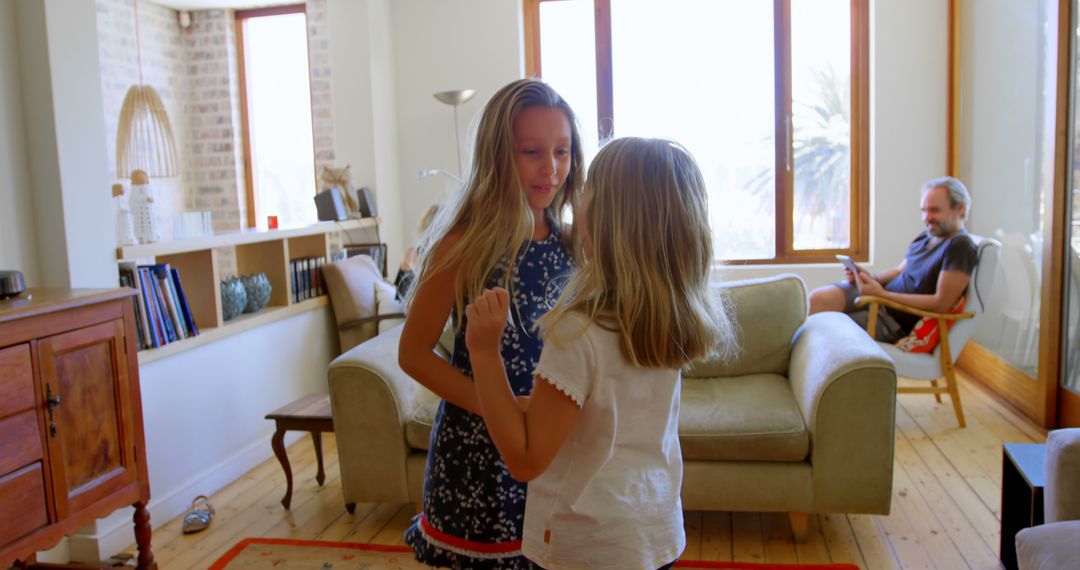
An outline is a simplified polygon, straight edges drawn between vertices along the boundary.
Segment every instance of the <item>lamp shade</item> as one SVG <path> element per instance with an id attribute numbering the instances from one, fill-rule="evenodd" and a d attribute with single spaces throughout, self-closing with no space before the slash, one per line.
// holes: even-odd
<path id="1" fill-rule="evenodd" d="M 141 170 L 151 177 L 173 177 L 178 175 L 178 155 L 175 140 L 169 119 L 160 96 L 153 87 L 140 84 L 131 86 L 126 95 L 120 113 L 116 144 L 116 177 L 126 177 L 136 170 Z"/>
<path id="2" fill-rule="evenodd" d="M 437 92 L 433 94 L 436 99 L 446 104 L 456 106 L 468 101 L 475 94 L 475 90 L 471 89 L 464 89 L 462 90 L 458 90 Z"/>

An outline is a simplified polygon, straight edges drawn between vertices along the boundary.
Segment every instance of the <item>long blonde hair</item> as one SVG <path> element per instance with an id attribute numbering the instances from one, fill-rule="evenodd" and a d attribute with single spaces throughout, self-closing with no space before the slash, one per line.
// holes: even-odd
<path id="1" fill-rule="evenodd" d="M 406 304 L 426 278 L 454 266 L 455 313 L 461 316 L 467 303 L 482 293 L 492 272 L 501 261 L 510 262 L 511 268 L 501 276 L 501 286 L 511 289 L 512 266 L 534 232 L 534 215 L 529 207 L 515 162 L 516 148 L 513 129 L 516 119 L 526 110 L 537 106 L 560 109 L 569 121 L 571 132 L 570 167 L 565 181 L 544 213 L 556 232 L 566 210 L 574 211 L 579 201 L 583 180 L 583 151 L 575 114 L 570 107 L 554 89 L 537 79 L 521 79 L 508 84 L 495 93 L 485 106 L 479 122 L 470 175 L 463 189 L 442 206 L 418 246 L 421 256 L 419 278 L 406 297 Z M 450 232 L 460 232 L 460 238 L 436 259 L 433 254 Z M 573 247 L 571 236 L 559 233 L 569 249 Z"/>
<path id="2" fill-rule="evenodd" d="M 593 160 L 587 178 L 588 203 L 583 216 L 587 252 L 578 253 L 585 262 L 568 283 L 555 307 L 539 320 L 540 328 L 548 333 L 570 312 L 583 313 L 589 321 L 618 333 L 622 354 L 635 366 L 675 368 L 704 355 L 731 356 L 736 350 L 735 329 L 719 294 L 710 290 L 709 275 L 713 261 L 711 229 L 708 222 L 706 190 L 702 176 L 690 153 L 676 143 L 660 139 L 622 138 L 608 143 Z M 562 343 L 569 339 L 550 338 L 547 334 L 544 342 Z"/>

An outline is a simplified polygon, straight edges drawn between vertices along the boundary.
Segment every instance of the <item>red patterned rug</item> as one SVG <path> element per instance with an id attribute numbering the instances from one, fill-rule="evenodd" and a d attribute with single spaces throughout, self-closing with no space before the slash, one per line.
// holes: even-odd
<path id="1" fill-rule="evenodd" d="M 429 568 L 414 561 L 410 549 L 403 546 L 390 546 L 354 543 L 264 538 L 247 538 L 238 543 L 212 565 L 209 570 L 265 569 L 284 570 L 343 567 L 377 570 L 389 570 L 424 569 Z M 778 564 L 679 560 L 675 568 L 700 568 L 742 570 L 858 570 L 858 566 L 851 564 Z"/>

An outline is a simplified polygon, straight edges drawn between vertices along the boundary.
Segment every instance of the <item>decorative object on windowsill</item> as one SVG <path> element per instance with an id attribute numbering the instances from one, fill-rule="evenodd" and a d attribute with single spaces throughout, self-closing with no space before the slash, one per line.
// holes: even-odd
<path id="1" fill-rule="evenodd" d="M 344 199 L 347 212 L 356 212 L 358 209 L 356 199 L 355 201 L 356 190 L 351 181 L 350 164 L 343 167 L 338 167 L 324 166 L 321 173 L 322 189 L 324 191 L 336 186 L 340 189 L 344 195 Z"/>
<path id="2" fill-rule="evenodd" d="M 238 278 L 232 277 L 221 282 L 220 287 L 221 304 L 223 320 L 227 321 L 237 317 L 243 312 L 247 304 L 247 294 L 244 285 Z"/>
<path id="3" fill-rule="evenodd" d="M 134 170 L 132 176 L 131 195 L 129 199 L 129 205 L 135 237 L 139 243 L 153 243 L 161 240 L 154 201 L 151 191 L 147 174 L 140 170 Z"/>
<path id="4" fill-rule="evenodd" d="M 173 240 L 180 240 L 213 235 L 212 214 L 210 211 L 190 211 L 174 213 L 172 218 L 173 224 Z"/>
<path id="5" fill-rule="evenodd" d="M 124 194 L 124 188 L 122 184 L 114 184 L 112 187 L 112 194 L 116 208 L 116 242 L 118 247 L 126 246 L 138 243 L 135 237 L 131 211 L 129 206 L 128 199 Z"/>
<path id="6" fill-rule="evenodd" d="M 445 91 L 434 93 L 433 96 L 439 101 L 453 107 L 454 125 L 455 142 L 457 153 L 457 161 L 458 171 L 455 179 L 460 183 L 463 176 L 464 168 L 462 161 L 458 116 L 458 107 L 462 104 L 470 100 L 475 94 L 475 90 L 471 89 Z M 440 169 L 426 169 L 431 170 L 440 171 Z M 422 174 L 426 170 L 421 170 Z M 421 174 L 421 178 L 426 177 Z"/>
<path id="7" fill-rule="evenodd" d="M 138 13 L 138 0 L 134 0 L 136 53 L 139 75 L 137 84 L 130 87 L 125 97 L 120 113 L 116 142 L 116 176 L 121 177 L 132 175 L 134 171 L 143 171 L 148 177 L 174 177 L 178 175 L 178 153 L 170 122 L 160 96 L 154 88 L 143 83 L 141 60 L 141 43 Z"/>
<path id="8" fill-rule="evenodd" d="M 269 301 L 272 291 L 272 287 L 265 273 L 259 273 L 252 275 L 243 276 L 239 278 L 246 292 L 247 301 L 243 311 L 245 313 L 253 313 L 258 311 L 265 307 Z"/>

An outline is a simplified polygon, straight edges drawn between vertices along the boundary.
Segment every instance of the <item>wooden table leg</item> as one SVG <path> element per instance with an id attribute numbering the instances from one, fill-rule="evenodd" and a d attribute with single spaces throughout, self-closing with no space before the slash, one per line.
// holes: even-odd
<path id="1" fill-rule="evenodd" d="M 316 431 L 312 431 L 311 434 L 313 440 L 314 448 L 317 460 L 317 465 L 318 469 L 316 479 L 318 485 L 322 486 L 325 479 L 321 441 L 321 432 Z"/>
<path id="2" fill-rule="evenodd" d="M 288 510 L 290 508 L 293 480 L 289 461 L 284 444 L 284 439 L 285 431 L 279 425 L 272 438 L 272 448 L 284 471 L 286 478 L 286 493 L 282 501 L 284 508 Z"/>
<path id="3" fill-rule="evenodd" d="M 134 524 L 134 532 L 136 540 L 138 553 L 137 566 L 138 570 L 156 570 L 158 566 L 154 558 L 151 548 L 151 540 L 152 532 L 150 522 L 150 515 L 145 504 L 141 502 L 138 502 L 133 505 L 135 509 L 133 520 Z"/>

